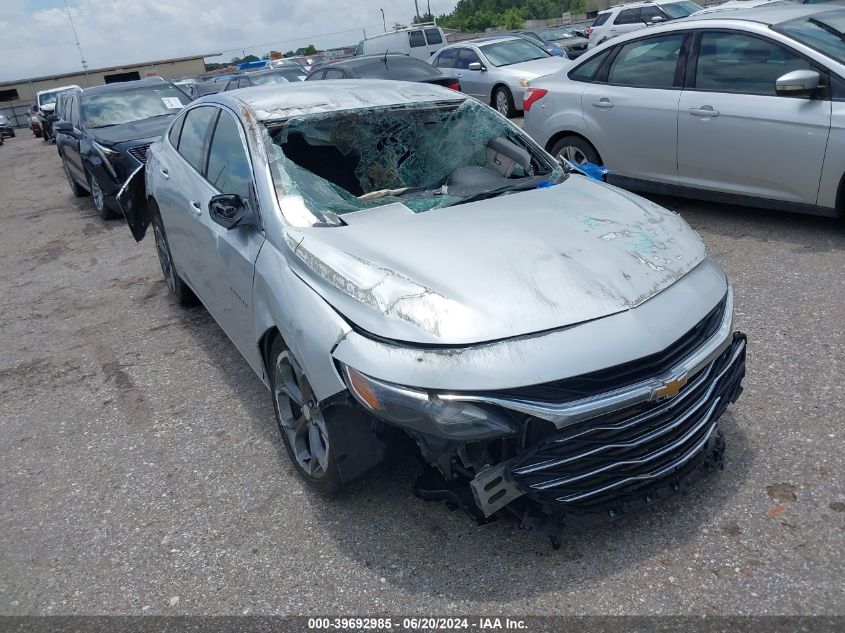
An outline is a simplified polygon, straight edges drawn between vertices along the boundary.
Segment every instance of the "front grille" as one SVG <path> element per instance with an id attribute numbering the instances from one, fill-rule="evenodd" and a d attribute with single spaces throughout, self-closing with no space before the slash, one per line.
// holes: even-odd
<path id="1" fill-rule="evenodd" d="M 745 371 L 745 335 L 735 334 L 733 344 L 689 381 L 674 398 L 660 403 L 652 402 L 577 423 L 550 435 L 515 460 L 508 471 L 510 479 L 529 496 L 546 502 L 574 508 L 590 507 L 616 497 L 633 494 L 670 475 L 701 454 L 714 437 L 719 417 L 730 402 L 737 398 Z"/>
<path id="2" fill-rule="evenodd" d="M 652 355 L 602 370 L 565 379 L 522 387 L 497 390 L 495 396 L 503 398 L 525 400 L 535 402 L 560 404 L 604 393 L 627 386 L 658 375 L 672 368 L 700 347 L 717 331 L 723 320 L 727 298 L 727 294 L 714 309 L 690 330 L 666 349 Z"/>
<path id="3" fill-rule="evenodd" d="M 151 144 L 147 144 L 143 145 L 139 145 L 128 149 L 128 152 L 137 160 L 143 164 L 146 164 L 146 159 L 147 151 Z"/>

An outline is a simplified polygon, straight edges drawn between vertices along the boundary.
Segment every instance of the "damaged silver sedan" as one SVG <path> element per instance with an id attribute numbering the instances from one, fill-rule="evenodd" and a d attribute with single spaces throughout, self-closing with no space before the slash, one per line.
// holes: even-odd
<path id="1" fill-rule="evenodd" d="M 721 464 L 724 442 L 718 418 L 739 395 L 745 368 L 745 336 L 732 330 L 732 293 L 725 275 L 687 224 L 677 215 L 639 197 L 591 179 L 561 165 L 504 117 L 477 101 L 441 87 L 415 83 L 346 80 L 250 88 L 202 98 L 185 109 L 120 193 L 120 202 L 136 240 L 151 224 L 165 279 L 181 302 L 198 296 L 271 391 L 279 428 L 297 473 L 315 490 L 331 496 L 410 438 L 426 466 L 414 492 L 462 508 L 482 523 L 501 513 L 514 513 L 524 526 L 556 538 L 559 530 L 591 526 L 649 505 Z"/>

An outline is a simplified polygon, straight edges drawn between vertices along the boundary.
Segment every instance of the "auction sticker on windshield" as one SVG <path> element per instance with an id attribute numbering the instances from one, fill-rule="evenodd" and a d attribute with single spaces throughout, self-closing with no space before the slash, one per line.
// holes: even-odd
<path id="1" fill-rule="evenodd" d="M 161 99 L 166 107 L 170 109 L 182 109 L 183 105 L 179 99 L 175 97 L 162 97 Z"/>

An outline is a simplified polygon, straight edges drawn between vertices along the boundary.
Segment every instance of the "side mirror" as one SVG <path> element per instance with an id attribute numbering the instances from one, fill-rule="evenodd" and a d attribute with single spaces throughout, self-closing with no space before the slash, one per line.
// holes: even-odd
<path id="1" fill-rule="evenodd" d="M 652 18 L 651 17 L 650 24 L 656 24 L 660 23 L 664 21 L 664 18 L 661 16 L 656 16 Z"/>
<path id="2" fill-rule="evenodd" d="M 237 194 L 221 194 L 211 198 L 209 202 L 209 214 L 212 220 L 228 230 L 241 226 L 257 224 L 255 217 L 246 200 Z"/>
<path id="3" fill-rule="evenodd" d="M 818 91 L 820 79 L 820 74 L 812 70 L 797 70 L 783 75 L 777 79 L 775 88 L 778 95 L 785 96 L 810 96 Z"/>
<path id="4" fill-rule="evenodd" d="M 468 69 L 474 71 L 479 71 L 484 70 L 484 69 L 483 65 L 479 62 L 473 62 L 468 65 Z"/>
<path id="5" fill-rule="evenodd" d="M 69 134 L 73 131 L 73 127 L 70 122 L 60 120 L 55 123 L 53 127 L 55 133 L 62 133 Z"/>

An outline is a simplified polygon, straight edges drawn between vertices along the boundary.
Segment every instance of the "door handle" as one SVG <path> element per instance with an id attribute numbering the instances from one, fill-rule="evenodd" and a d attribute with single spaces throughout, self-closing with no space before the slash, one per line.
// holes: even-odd
<path id="1" fill-rule="evenodd" d="M 614 103 L 607 98 L 602 98 L 598 101 L 591 102 L 594 107 L 605 109 L 609 109 L 613 107 Z"/>
<path id="2" fill-rule="evenodd" d="M 705 105 L 698 108 L 693 108 L 689 109 L 689 114 L 694 116 L 705 117 L 717 117 L 720 112 L 709 105 Z"/>
<path id="3" fill-rule="evenodd" d="M 165 179 L 169 179 L 169 173 L 167 169 L 165 168 L 160 168 L 160 172 L 161 176 Z"/>
<path id="4" fill-rule="evenodd" d="M 191 213 L 196 217 L 200 216 L 202 213 L 202 209 L 201 204 L 195 201 L 190 201 L 191 209 Z"/>

